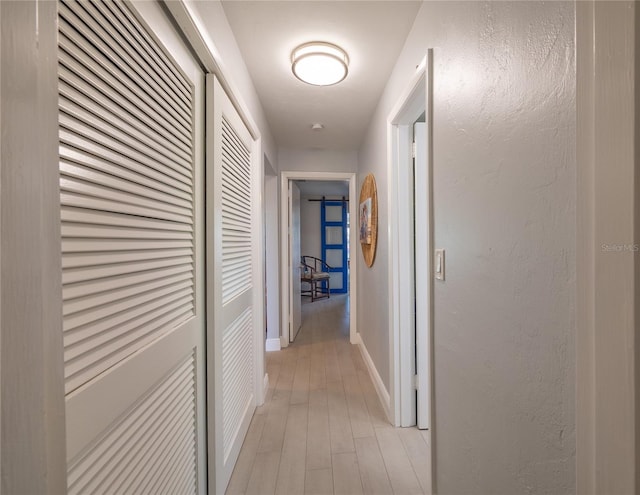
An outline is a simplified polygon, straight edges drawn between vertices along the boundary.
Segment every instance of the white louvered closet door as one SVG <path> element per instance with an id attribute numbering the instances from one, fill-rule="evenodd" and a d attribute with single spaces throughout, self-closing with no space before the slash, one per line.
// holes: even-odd
<path id="1" fill-rule="evenodd" d="M 214 318 L 208 321 L 208 350 L 210 358 L 208 370 L 208 399 L 210 412 L 215 409 L 214 429 L 209 431 L 209 456 L 215 460 L 216 493 L 224 493 L 256 405 L 255 389 L 256 361 L 255 336 L 255 317 L 253 304 L 254 284 L 254 253 L 256 237 L 253 226 L 255 202 L 257 197 L 252 162 L 252 137 L 215 76 L 207 75 L 207 146 L 214 151 L 207 156 L 207 273 L 209 280 L 213 280 L 213 290 L 207 293 L 209 307 L 213 308 Z"/>
<path id="2" fill-rule="evenodd" d="M 68 493 L 157 494 L 205 493 L 206 489 L 203 250 L 204 76 L 157 2 L 86 1 L 64 0 L 59 2 L 60 177 L 68 483 Z"/>

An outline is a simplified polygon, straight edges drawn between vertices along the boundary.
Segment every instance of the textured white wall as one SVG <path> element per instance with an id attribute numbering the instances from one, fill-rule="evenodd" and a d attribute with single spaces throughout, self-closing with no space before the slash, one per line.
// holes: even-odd
<path id="1" fill-rule="evenodd" d="M 299 149 L 279 148 L 278 155 L 279 170 L 284 171 L 325 172 L 357 172 L 358 168 L 358 160 L 357 151 L 326 150 L 322 149 L 314 150 L 305 150 Z"/>
<path id="2" fill-rule="evenodd" d="M 375 265 L 369 270 L 359 255 L 358 330 L 388 388 L 389 384 L 387 209 L 386 118 L 430 46 L 434 48 L 434 186 L 435 246 L 447 250 L 447 281 L 435 285 L 435 480 L 438 493 L 472 494 L 575 493 L 574 345 L 575 329 L 575 220 L 576 210 L 574 4 L 569 2 L 424 2 L 385 91 L 359 155 L 359 180 L 372 171 L 378 184 L 380 235 Z"/>
<path id="3" fill-rule="evenodd" d="M 308 201 L 309 197 L 302 197 L 300 210 L 301 218 L 301 254 L 321 258 L 321 252 L 320 209 L 321 203 L 316 201 L 312 202 Z"/>

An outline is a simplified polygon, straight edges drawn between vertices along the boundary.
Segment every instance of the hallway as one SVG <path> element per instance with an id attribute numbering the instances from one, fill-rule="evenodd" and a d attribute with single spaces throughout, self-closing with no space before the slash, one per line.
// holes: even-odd
<path id="1" fill-rule="evenodd" d="M 245 440 L 226 494 L 349 494 L 427 494 L 428 466 L 427 432 L 411 428 L 393 428 L 386 419 L 358 348 L 348 343 L 348 295 L 343 295 L 311 303 L 305 299 L 302 306 L 303 324 L 295 343 L 282 351 L 267 353 L 267 370 L 270 382 L 265 404 L 257 410 Z"/>

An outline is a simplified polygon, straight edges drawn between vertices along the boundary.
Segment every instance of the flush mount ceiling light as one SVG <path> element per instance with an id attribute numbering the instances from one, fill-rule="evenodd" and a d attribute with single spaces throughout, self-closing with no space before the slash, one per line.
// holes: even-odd
<path id="1" fill-rule="evenodd" d="M 326 86 L 336 84 L 340 82 L 347 76 L 349 60 L 347 53 L 341 48 L 335 45 L 324 42 L 311 42 L 298 46 L 291 54 L 292 70 L 295 76 L 302 81 L 311 85 Z"/>

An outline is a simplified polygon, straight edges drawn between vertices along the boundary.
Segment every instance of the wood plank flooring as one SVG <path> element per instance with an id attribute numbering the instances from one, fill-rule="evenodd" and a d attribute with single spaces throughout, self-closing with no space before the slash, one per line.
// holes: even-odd
<path id="1" fill-rule="evenodd" d="M 388 423 L 358 348 L 349 343 L 348 295 L 303 303 L 303 324 L 295 343 L 283 350 L 266 354 L 269 388 L 265 403 L 254 415 L 227 490 L 226 494 L 289 495 L 318 494 L 354 495 L 361 494 L 400 495 L 427 494 L 430 483 L 428 467 L 429 463 L 428 432 L 410 428 L 394 428 Z"/>

